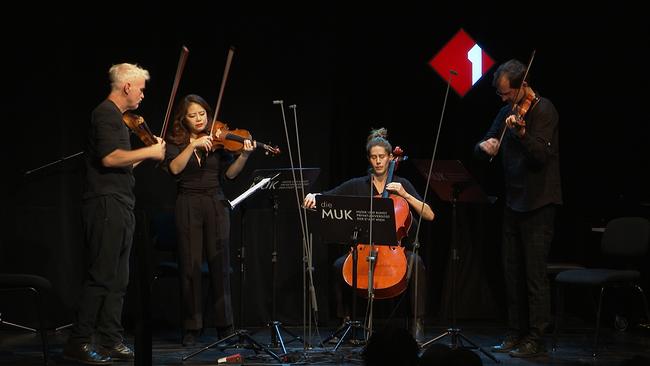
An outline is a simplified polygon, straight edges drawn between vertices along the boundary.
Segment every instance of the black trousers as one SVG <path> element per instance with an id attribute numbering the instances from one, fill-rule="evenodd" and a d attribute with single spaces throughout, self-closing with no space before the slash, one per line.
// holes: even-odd
<path id="1" fill-rule="evenodd" d="M 427 281 L 426 276 L 426 268 L 420 256 L 418 254 L 413 261 L 413 267 L 417 266 L 418 279 L 417 290 L 417 299 L 415 288 L 415 269 L 414 267 L 405 293 L 398 296 L 408 296 L 409 301 L 410 317 L 415 313 L 415 306 L 417 303 L 417 317 L 423 317 L 426 313 Z M 334 291 L 336 299 L 337 315 L 340 319 L 351 315 L 351 301 L 352 292 L 351 287 L 344 280 L 342 274 L 343 265 L 348 255 L 347 253 L 337 259 L 332 266 L 333 276 L 338 279 L 334 284 Z M 360 302 L 359 297 L 357 300 L 357 314 L 364 306 L 365 302 Z M 406 250 L 407 263 L 411 263 L 413 252 Z M 359 261 L 367 259 L 358 257 Z"/>
<path id="2" fill-rule="evenodd" d="M 513 211 L 506 207 L 504 214 L 502 259 L 504 267 L 508 313 L 508 326 L 513 332 L 528 336 L 534 339 L 541 337 L 550 319 L 550 299 L 549 286 L 546 268 L 547 256 L 554 233 L 555 205 L 548 205 L 532 211 L 523 213 Z"/>
<path id="3" fill-rule="evenodd" d="M 129 259 L 135 225 L 135 218 L 132 210 L 116 199 L 109 195 L 85 200 L 82 207 L 82 221 L 85 235 L 88 266 L 80 300 L 70 338 L 70 343 L 90 343 L 92 336 L 96 336 L 96 343 L 107 346 L 112 346 L 123 341 L 123 328 L 121 324 L 121 320 L 124 298 L 127 288 L 129 276 Z"/>
<path id="4" fill-rule="evenodd" d="M 230 230 L 230 212 L 223 202 L 211 195 L 188 193 L 179 193 L 176 201 L 175 216 L 179 246 L 178 251 L 182 300 L 183 327 L 187 330 L 197 330 L 203 328 L 202 289 L 202 267 L 204 255 L 209 268 L 211 295 L 212 303 L 209 310 L 215 313 L 216 328 L 225 328 L 233 325 L 233 314 L 231 302 L 229 238 Z"/>

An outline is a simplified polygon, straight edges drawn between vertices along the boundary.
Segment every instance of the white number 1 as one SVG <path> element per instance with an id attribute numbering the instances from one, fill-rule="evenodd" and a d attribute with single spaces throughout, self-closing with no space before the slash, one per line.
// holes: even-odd
<path id="1" fill-rule="evenodd" d="M 481 78 L 482 74 L 482 50 L 476 43 L 467 53 L 467 57 L 472 65 L 472 85 Z"/>

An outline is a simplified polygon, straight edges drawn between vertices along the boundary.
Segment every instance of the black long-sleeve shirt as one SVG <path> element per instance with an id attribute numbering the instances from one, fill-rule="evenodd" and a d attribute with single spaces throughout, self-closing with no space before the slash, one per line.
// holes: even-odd
<path id="1" fill-rule="evenodd" d="M 559 162 L 559 137 L 558 128 L 559 118 L 558 113 L 551 101 L 545 98 L 540 98 L 539 102 L 528 110 L 525 116 L 526 128 L 524 136 L 520 138 L 511 130 L 507 128 L 499 149 L 504 170 L 504 177 L 506 189 L 506 205 L 513 210 L 519 212 L 528 212 L 551 203 L 556 204 L 562 204 L 562 195 Z M 501 131 L 505 128 L 505 120 L 511 113 L 512 106 L 506 105 L 499 111 L 490 128 L 482 141 L 492 138 L 499 139 Z M 479 147 L 480 141 L 475 147 L 475 155 L 486 160 L 490 157 Z"/>

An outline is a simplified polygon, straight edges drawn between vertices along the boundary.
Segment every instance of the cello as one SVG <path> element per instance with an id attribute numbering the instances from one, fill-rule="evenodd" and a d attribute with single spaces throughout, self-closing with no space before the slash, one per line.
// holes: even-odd
<path id="1" fill-rule="evenodd" d="M 381 197 L 391 199 L 394 205 L 396 231 L 398 246 L 364 244 L 357 244 L 357 252 L 365 257 L 372 255 L 376 258 L 372 282 L 374 290 L 374 297 L 380 299 L 392 298 L 399 295 L 407 289 L 407 261 L 404 247 L 401 243 L 402 239 L 407 236 L 412 220 L 409 204 L 403 197 L 395 194 L 390 194 L 386 187 L 393 179 L 394 171 L 400 161 L 405 160 L 402 156 L 403 152 L 400 147 L 396 146 L 393 152 L 393 157 L 389 163 L 386 182 Z M 369 261 L 357 261 L 357 291 L 362 295 L 367 296 L 369 281 L 368 277 L 369 269 L 368 265 Z M 348 285 L 353 286 L 353 260 L 351 252 L 345 260 L 342 271 L 344 280 Z"/>

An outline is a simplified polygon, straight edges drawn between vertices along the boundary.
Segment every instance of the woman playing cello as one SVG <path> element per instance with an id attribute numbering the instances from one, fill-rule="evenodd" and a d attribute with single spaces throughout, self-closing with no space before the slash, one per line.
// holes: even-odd
<path id="1" fill-rule="evenodd" d="M 381 195 L 385 190 L 404 199 L 412 211 L 423 219 L 429 221 L 434 220 L 434 214 L 430 206 L 422 201 L 422 199 L 413 186 L 407 179 L 394 175 L 392 181 L 388 181 L 388 169 L 390 161 L 393 157 L 391 144 L 387 139 L 387 131 L 384 127 L 370 132 L 366 146 L 367 157 L 371 167 L 369 175 L 353 178 L 330 190 L 322 193 L 330 195 L 369 196 L 372 188 L 373 196 Z M 415 294 L 411 290 L 413 286 L 408 286 L 410 294 L 411 309 L 415 307 L 417 300 L 417 321 L 414 327 L 421 333 L 421 318 L 424 314 L 425 308 L 424 304 L 426 297 L 425 270 L 422 260 L 417 256 L 419 274 L 418 299 L 414 299 Z M 343 281 L 339 281 L 339 284 L 335 285 L 335 292 L 337 299 L 337 315 L 344 320 L 350 313 L 343 301 L 344 295 L 349 293 L 348 289 L 344 288 Z M 338 277 L 342 277 L 343 264 L 347 256 L 347 254 L 335 261 L 334 268 Z M 304 206 L 310 208 L 315 208 L 315 198 L 317 194 L 311 193 L 304 198 Z M 408 260 L 411 254 L 407 250 L 406 255 Z M 416 276 L 411 276 L 412 281 Z"/>

